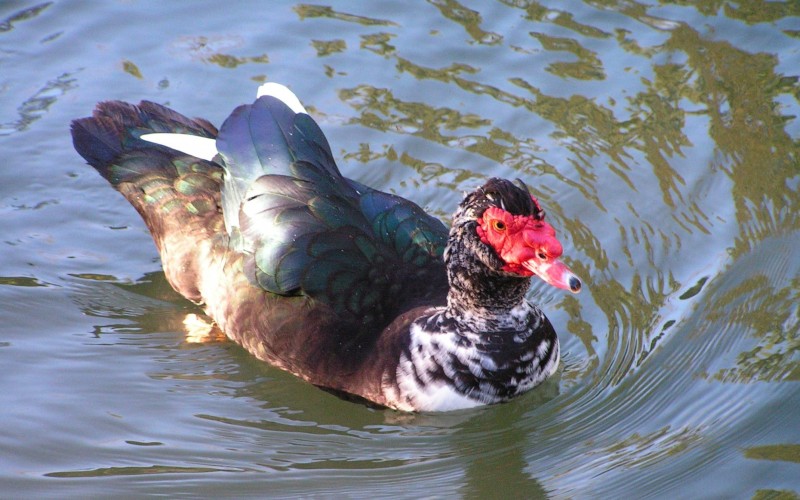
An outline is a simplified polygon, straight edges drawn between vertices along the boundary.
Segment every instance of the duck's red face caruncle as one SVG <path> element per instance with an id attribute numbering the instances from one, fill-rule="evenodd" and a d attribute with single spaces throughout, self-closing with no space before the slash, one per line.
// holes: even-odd
<path id="1" fill-rule="evenodd" d="M 493 206 L 488 208 L 478 220 L 477 233 L 483 243 L 492 247 L 505 264 L 502 270 L 525 277 L 536 275 L 549 284 L 556 287 L 569 290 L 576 293 L 580 291 L 581 281 L 569 268 L 558 259 L 562 253 L 562 246 L 556 237 L 554 229 L 540 217 L 512 214 L 500 208 Z"/>

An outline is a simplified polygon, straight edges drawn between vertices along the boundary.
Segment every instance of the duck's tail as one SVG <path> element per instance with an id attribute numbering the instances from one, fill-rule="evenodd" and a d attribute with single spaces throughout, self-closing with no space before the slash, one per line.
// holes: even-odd
<path id="1" fill-rule="evenodd" d="M 109 101 L 98 104 L 91 117 L 74 120 L 71 125 L 73 144 L 78 153 L 105 178 L 115 186 L 152 171 L 153 163 L 141 162 L 133 168 L 129 163 L 122 169 L 123 157 L 135 151 L 161 151 L 175 155 L 175 150 L 163 148 L 141 138 L 142 135 L 156 133 L 180 133 L 212 139 L 218 134 L 217 129 L 204 119 L 190 119 L 163 106 L 149 101 L 141 101 L 138 106 L 119 101 Z"/>
<path id="2" fill-rule="evenodd" d="M 99 103 L 92 116 L 73 121 L 71 127 L 74 147 L 81 156 L 118 190 L 140 213 L 152 235 L 160 253 L 167 278 L 178 291 L 191 300 L 199 301 L 201 297 L 196 285 L 198 269 L 196 255 L 203 252 L 198 247 L 198 242 L 212 241 L 215 235 L 225 232 L 220 205 L 220 193 L 223 172 L 219 165 L 143 139 L 142 135 L 158 133 L 177 133 L 212 139 L 218 134 L 216 128 L 205 120 L 188 118 L 160 105 L 145 100 L 138 105 L 116 101 Z"/>

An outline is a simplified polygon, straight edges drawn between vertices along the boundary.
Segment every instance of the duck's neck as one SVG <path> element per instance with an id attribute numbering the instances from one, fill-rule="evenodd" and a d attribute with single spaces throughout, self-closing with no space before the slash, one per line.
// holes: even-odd
<path id="1" fill-rule="evenodd" d="M 529 305 L 525 297 L 530 283 L 529 279 L 510 277 L 489 276 L 482 270 L 459 268 L 449 270 L 448 275 L 450 285 L 445 314 L 455 320 L 464 328 L 479 333 L 484 331 L 511 330 L 522 330 L 528 322 L 526 316 L 529 311 Z"/>
<path id="2" fill-rule="evenodd" d="M 518 329 L 526 323 L 526 319 L 519 317 L 519 311 L 528 305 L 525 297 L 530 285 L 530 278 L 501 274 L 493 270 L 503 266 L 497 256 L 477 239 L 475 221 L 471 217 L 457 213 L 457 217 L 452 227 L 444 257 L 449 285 L 447 300 L 446 315 L 455 319 L 465 327 L 476 332 L 503 329 Z"/>

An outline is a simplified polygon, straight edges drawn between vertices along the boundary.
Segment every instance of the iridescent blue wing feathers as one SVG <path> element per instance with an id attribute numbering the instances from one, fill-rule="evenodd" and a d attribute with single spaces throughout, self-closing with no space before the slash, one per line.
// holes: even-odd
<path id="1" fill-rule="evenodd" d="M 248 256 L 247 269 L 254 283 L 272 293 L 284 295 L 305 294 L 328 304 L 345 319 L 372 327 L 384 322 L 402 306 L 397 292 L 415 288 L 407 295 L 413 298 L 427 293 L 419 285 L 419 279 L 442 285 L 445 277 L 441 257 L 448 231 L 441 223 L 407 200 L 376 191 L 342 177 L 335 163 L 327 141 L 316 123 L 306 113 L 296 113 L 275 97 L 264 96 L 251 105 L 239 107 L 221 127 L 217 145 L 226 173 L 222 202 L 231 237 Z M 434 286 L 438 294 L 442 287 Z"/>

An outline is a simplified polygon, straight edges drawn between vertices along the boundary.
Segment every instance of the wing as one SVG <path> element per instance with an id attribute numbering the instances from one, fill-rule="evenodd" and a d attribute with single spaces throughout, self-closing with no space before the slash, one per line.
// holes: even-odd
<path id="1" fill-rule="evenodd" d="M 308 114 L 295 112 L 280 100 L 265 95 L 252 104 L 237 108 L 220 129 L 217 146 L 225 172 L 222 194 L 223 209 L 232 244 L 247 255 L 245 269 L 252 282 L 267 291 L 282 295 L 306 295 L 329 304 L 342 320 L 353 324 L 358 331 L 372 330 L 385 324 L 399 312 L 420 302 L 444 296 L 446 277 L 441 257 L 448 232 L 440 221 L 427 215 L 420 207 L 404 199 L 377 191 L 342 177 L 335 163 L 328 143 L 318 126 Z"/>

